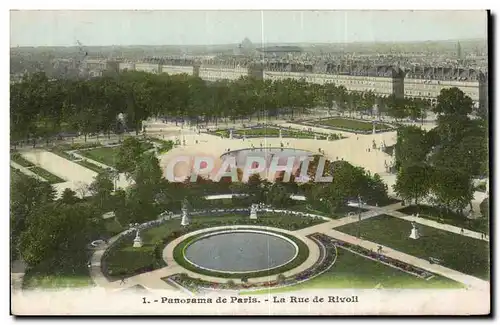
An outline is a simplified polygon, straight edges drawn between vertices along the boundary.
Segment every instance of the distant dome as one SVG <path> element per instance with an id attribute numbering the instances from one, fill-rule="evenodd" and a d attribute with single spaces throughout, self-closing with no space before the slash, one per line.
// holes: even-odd
<path id="1" fill-rule="evenodd" d="M 246 49 L 255 49 L 255 47 L 251 41 L 247 38 L 246 38 L 242 41 L 241 46 L 241 48 Z"/>

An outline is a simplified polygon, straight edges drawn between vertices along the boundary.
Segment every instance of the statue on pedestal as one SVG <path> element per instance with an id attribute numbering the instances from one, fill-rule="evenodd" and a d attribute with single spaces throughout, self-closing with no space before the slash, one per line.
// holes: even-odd
<path id="1" fill-rule="evenodd" d="M 279 137 L 281 140 L 282 136 L 282 131 L 283 130 L 279 129 Z"/>
<path id="2" fill-rule="evenodd" d="M 232 128 L 229 132 L 229 139 L 233 139 L 233 131 Z"/>
<path id="3" fill-rule="evenodd" d="M 136 235 L 134 239 L 133 247 L 135 248 L 139 248 L 142 247 L 143 244 L 142 239 L 140 236 L 140 231 L 141 230 L 137 229 Z"/>
<path id="4" fill-rule="evenodd" d="M 257 219 L 257 209 L 258 205 L 254 204 L 251 205 L 250 214 L 250 219 L 255 219 L 253 220 Z"/>
<path id="5" fill-rule="evenodd" d="M 418 228 L 417 230 L 416 223 L 414 222 L 410 223 L 412 224 L 412 228 L 411 233 L 409 237 L 409 238 L 414 239 L 418 239 L 420 238 L 420 234 Z"/>
<path id="6" fill-rule="evenodd" d="M 136 230 L 136 235 L 133 241 L 133 247 L 136 248 L 142 247 L 143 241 L 142 243 L 142 239 L 140 236 L 140 231 L 138 227 L 139 225 L 138 223 L 132 224 L 132 222 L 129 226 L 132 231 Z"/>
<path id="7" fill-rule="evenodd" d="M 188 212 L 188 203 L 187 199 L 184 199 L 182 205 L 182 215 L 181 224 L 182 226 L 186 226 L 189 225 L 190 222 Z"/>

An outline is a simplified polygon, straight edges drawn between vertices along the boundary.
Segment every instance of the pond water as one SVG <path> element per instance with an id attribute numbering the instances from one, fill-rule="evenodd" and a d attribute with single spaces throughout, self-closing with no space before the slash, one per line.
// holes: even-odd
<path id="1" fill-rule="evenodd" d="M 221 157 L 223 160 L 229 157 L 235 157 L 236 163 L 237 168 L 243 168 L 248 160 L 254 158 L 264 158 L 268 168 L 273 159 L 278 159 L 278 165 L 286 165 L 289 157 L 294 157 L 294 167 L 298 167 L 301 160 L 315 155 L 311 152 L 304 150 L 288 148 L 262 148 L 250 148 L 230 151 L 222 155 Z M 256 168 L 256 166 L 252 166 L 252 168 Z"/>
<path id="2" fill-rule="evenodd" d="M 248 231 L 235 231 L 219 233 L 200 238 L 192 243 L 185 249 L 184 254 L 185 259 L 199 267 L 210 270 L 221 272 L 239 273 L 259 271 L 275 268 L 285 264 L 289 262 L 295 258 L 298 252 L 297 247 L 291 240 L 271 233 Z"/>

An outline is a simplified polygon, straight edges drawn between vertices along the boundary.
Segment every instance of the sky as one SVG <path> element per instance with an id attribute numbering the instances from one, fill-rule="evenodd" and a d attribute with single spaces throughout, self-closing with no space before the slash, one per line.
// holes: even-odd
<path id="1" fill-rule="evenodd" d="M 482 38 L 487 39 L 487 15 L 485 11 L 316 11 L 118 11 L 73 11 L 10 11 L 10 46 L 76 46 L 77 40 L 87 46 L 128 45 L 198 45 L 237 44 L 247 37 L 255 44 L 266 43 L 296 43 L 391 42 L 448 40 Z"/>

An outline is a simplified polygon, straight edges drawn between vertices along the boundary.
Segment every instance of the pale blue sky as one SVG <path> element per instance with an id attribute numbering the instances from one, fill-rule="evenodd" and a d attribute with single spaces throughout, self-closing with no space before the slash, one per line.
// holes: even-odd
<path id="1" fill-rule="evenodd" d="M 97 45 L 180 45 L 203 44 L 232 44 L 240 42 L 247 36 L 255 45 L 263 42 L 333 42 L 406 41 L 487 38 L 487 20 L 486 11 L 74 11 L 11 11 L 11 46 L 69 46 L 76 45 L 76 39 L 88 46 Z"/>

